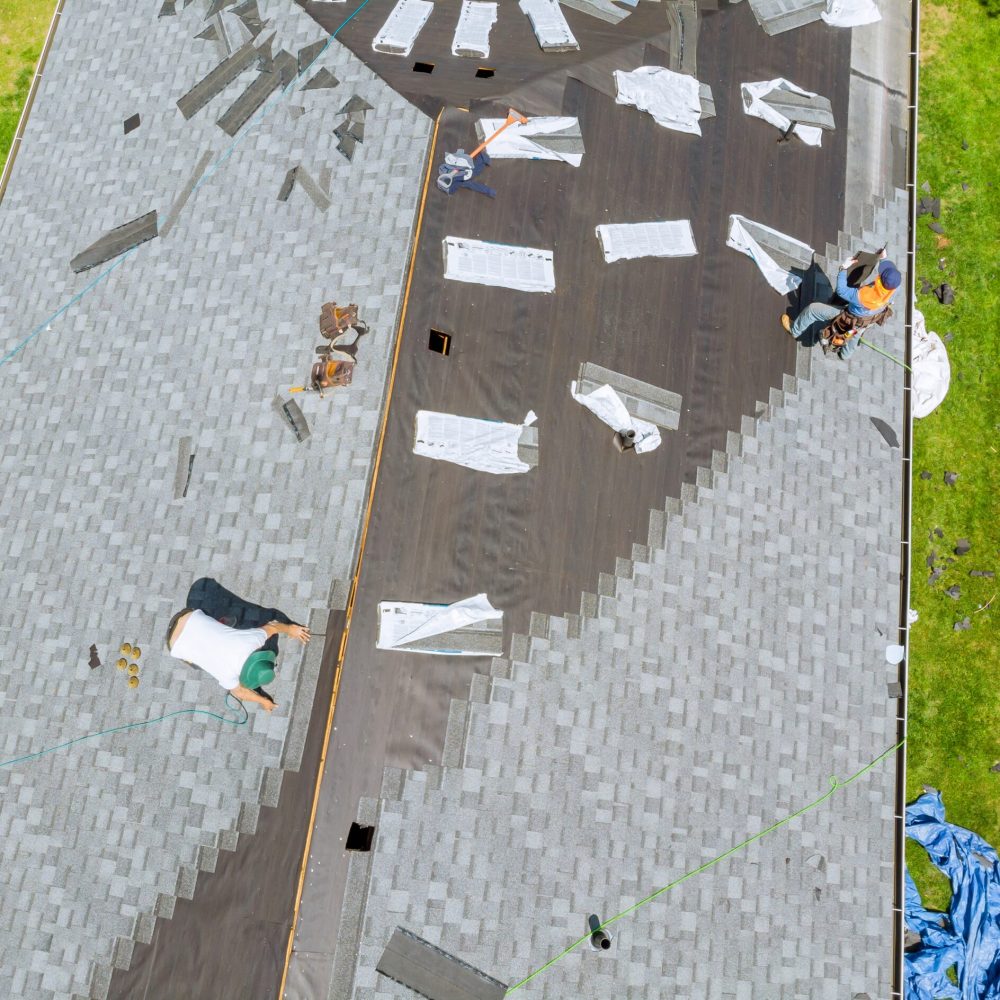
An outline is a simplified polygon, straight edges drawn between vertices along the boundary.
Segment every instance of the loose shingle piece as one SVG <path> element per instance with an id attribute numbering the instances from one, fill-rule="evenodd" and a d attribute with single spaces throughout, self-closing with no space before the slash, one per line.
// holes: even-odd
<path id="1" fill-rule="evenodd" d="M 334 74 L 323 66 L 302 88 L 302 90 L 331 89 L 339 85 L 339 81 Z"/>
<path id="2" fill-rule="evenodd" d="M 971 550 L 971 544 L 967 538 L 960 538 L 957 542 L 954 551 L 956 555 L 963 556 Z"/>
<path id="3" fill-rule="evenodd" d="M 152 211 L 106 233 L 71 260 L 71 266 L 74 272 L 80 273 L 114 258 L 158 236 L 157 219 L 157 211 Z"/>
<path id="4" fill-rule="evenodd" d="M 971 627 L 971 619 L 967 615 L 963 620 L 955 622 L 953 627 L 953 631 L 960 631 L 969 630 Z"/>
<path id="5" fill-rule="evenodd" d="M 941 304 L 946 305 L 953 304 L 955 297 L 954 289 L 945 281 L 932 290 L 935 296 Z"/>
<path id="6" fill-rule="evenodd" d="M 945 484 L 950 486 L 954 486 L 956 482 L 959 477 L 959 473 L 946 471 L 944 474 L 944 480 Z"/>
<path id="7" fill-rule="evenodd" d="M 877 417 L 871 417 L 870 420 L 882 437 L 891 448 L 899 448 L 899 441 L 895 431 L 885 420 Z"/>
<path id="8" fill-rule="evenodd" d="M 951 587 L 947 588 L 944 592 L 951 598 L 955 600 L 959 599 L 961 595 L 961 591 L 959 585 L 954 585 Z"/>

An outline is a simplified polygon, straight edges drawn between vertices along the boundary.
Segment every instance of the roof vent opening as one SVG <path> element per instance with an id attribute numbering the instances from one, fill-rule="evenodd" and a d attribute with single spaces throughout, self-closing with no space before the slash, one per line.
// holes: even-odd
<path id="1" fill-rule="evenodd" d="M 433 73 L 436 64 L 419 61 L 413 63 L 412 72 L 429 74 Z"/>
<path id="2" fill-rule="evenodd" d="M 432 328 L 429 334 L 428 349 L 447 357 L 450 351 L 451 335 Z"/>
<path id="3" fill-rule="evenodd" d="M 345 847 L 349 851 L 356 851 L 369 852 L 372 846 L 375 830 L 374 826 L 366 826 L 352 821 Z"/>
<path id="4" fill-rule="evenodd" d="M 485 67 L 479 67 L 474 76 L 479 79 L 487 79 L 491 78 L 495 75 L 495 71 L 493 68 Z"/>
<path id="5" fill-rule="evenodd" d="M 610 949 L 612 944 L 612 937 L 606 930 L 602 929 L 599 917 L 595 914 L 591 914 L 588 919 L 588 927 L 590 931 L 590 944 L 592 949 L 596 951 L 605 951 Z"/>

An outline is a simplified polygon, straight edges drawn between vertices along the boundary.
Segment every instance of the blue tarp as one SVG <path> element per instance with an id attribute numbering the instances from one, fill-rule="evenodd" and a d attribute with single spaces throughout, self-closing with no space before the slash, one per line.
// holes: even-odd
<path id="1" fill-rule="evenodd" d="M 908 870 L 906 874 L 905 922 L 910 930 L 920 935 L 921 943 L 905 954 L 905 1000 L 1000 1000 L 1000 860 L 996 851 L 977 834 L 946 822 L 944 806 L 939 792 L 927 792 L 906 808 L 906 835 L 924 846 L 933 864 L 949 878 L 952 895 L 948 914 L 926 910 Z M 958 983 L 957 988 L 946 976 L 947 969 L 954 967 Z"/>

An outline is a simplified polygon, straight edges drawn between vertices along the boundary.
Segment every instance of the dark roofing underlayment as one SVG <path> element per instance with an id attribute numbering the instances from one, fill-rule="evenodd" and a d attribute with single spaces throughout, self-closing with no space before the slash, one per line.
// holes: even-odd
<path id="1" fill-rule="evenodd" d="M 475 117 L 501 115 L 509 102 L 528 112 L 579 116 L 586 148 L 582 167 L 497 160 L 486 176 L 499 198 L 429 191 L 381 472 L 348 647 L 287 996 L 323 997 L 337 959 L 332 997 L 412 995 L 374 972 L 397 924 L 503 981 L 514 981 L 584 932 L 588 913 L 610 911 L 728 846 L 719 833 L 746 835 L 816 794 L 832 769 L 843 776 L 885 748 L 892 711 L 877 662 L 878 634 L 894 622 L 897 468 L 868 418 L 900 423 L 894 373 L 861 354 L 848 366 L 822 360 L 819 380 L 772 407 L 756 428 L 745 420 L 803 357 L 775 324 L 783 304 L 749 260 L 724 247 L 727 214 L 737 211 L 822 248 L 842 222 L 850 34 L 815 25 L 775 39 L 764 36 L 744 4 L 694 21 L 685 7 L 686 38 L 698 38 L 697 76 L 712 86 L 718 115 L 697 138 L 659 129 L 647 115 L 613 104 L 610 72 L 649 63 L 695 68 L 691 44 L 681 53 L 664 5 L 645 4 L 616 27 L 567 10 L 581 53 L 542 54 L 517 5 L 501 5 L 487 80 L 475 78 L 476 62 L 450 56 L 452 20 L 437 12 L 407 59 L 373 53 L 370 44 L 389 7 L 371 3 L 342 32 L 345 44 L 428 112 L 446 103 L 497 102 L 444 114 L 434 157 L 473 141 Z M 887 908 L 869 890 L 887 884 L 889 779 L 857 792 L 852 832 L 835 831 L 848 859 L 827 855 L 822 832 L 784 833 L 702 883 L 616 930 L 610 955 L 578 954 L 523 989 L 524 996 L 844 996 L 840 980 L 826 979 L 829 938 L 865 971 L 850 982 L 877 995 L 889 947 Z M 382 599 L 449 601 L 484 589 L 505 613 L 511 657 L 494 663 L 492 680 L 475 674 L 485 663 L 374 650 L 375 604 Z M 530 406 L 539 413 L 540 466 L 527 475 L 496 479 L 412 456 L 413 414 L 418 407 L 517 421 Z M 568 383 L 588 360 L 682 396 L 681 422 L 652 456 L 618 456 L 606 430 L 569 397 Z M 555 249 L 557 289 L 550 297 L 442 281 L 440 240 L 452 234 Z M 774 129 L 741 113 L 739 83 L 779 75 L 830 98 L 838 127 L 819 150 L 775 142 Z M 603 263 L 592 229 L 597 222 L 690 217 L 700 255 L 689 259 Z M 274 995 L 281 962 L 250 941 L 230 940 L 225 956 L 204 955 L 197 981 Z M 348 854 L 340 847 L 352 820 L 378 819 L 375 855 Z M 265 863 L 240 875 L 268 894 L 288 895 L 288 873 Z M 868 431 L 825 439 L 822 422 L 843 407 Z M 187 936 L 214 919 L 196 900 L 184 914 Z M 431 327 L 453 335 L 447 359 L 426 350 Z M 306 9 L 329 30 L 345 13 L 305 2 Z M 850 575 L 859 607 L 843 607 L 839 573 Z M 663 517 L 664 498 L 694 499 L 697 478 L 700 501 Z M 383 766 L 427 768 L 420 771 L 382 781 Z M 416 60 L 436 63 L 431 75 L 411 72 Z M 873 492 L 858 497 L 857 474 Z"/>

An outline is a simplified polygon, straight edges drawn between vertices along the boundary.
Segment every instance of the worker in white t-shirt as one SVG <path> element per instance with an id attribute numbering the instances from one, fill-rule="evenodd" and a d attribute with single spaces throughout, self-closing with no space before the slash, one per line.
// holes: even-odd
<path id="1" fill-rule="evenodd" d="M 251 701 L 261 705 L 268 713 L 277 705 L 262 688 L 253 690 L 241 685 L 241 671 L 249 656 L 261 648 L 270 637 L 277 634 L 285 635 L 307 644 L 310 638 L 309 629 L 304 626 L 273 621 L 258 629 L 235 629 L 221 623 L 199 610 L 184 609 L 171 619 L 167 632 L 167 648 L 172 656 L 199 667 L 214 677 L 223 688 L 241 701 Z"/>

